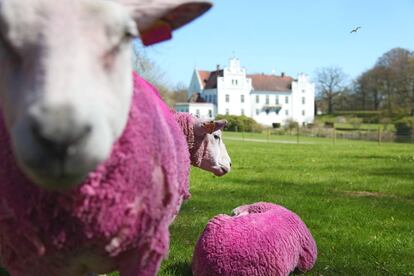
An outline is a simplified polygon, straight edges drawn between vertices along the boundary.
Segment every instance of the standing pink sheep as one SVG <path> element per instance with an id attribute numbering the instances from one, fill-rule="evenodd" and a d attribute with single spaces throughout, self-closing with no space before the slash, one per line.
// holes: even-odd
<path id="1" fill-rule="evenodd" d="M 92 271 L 102 273 L 119 269 L 122 275 L 155 275 L 163 258 L 167 254 L 169 242 L 168 227 L 180 204 L 179 196 L 188 184 L 189 162 L 187 145 L 181 130 L 166 105 L 153 93 L 147 92 L 150 88 L 147 83 L 135 75 L 133 100 L 126 128 L 114 146 L 110 158 L 100 165 L 77 187 L 66 192 L 48 191 L 32 183 L 17 167 L 10 145 L 9 137 L 1 119 L 0 136 L 2 140 L 0 167 L 0 258 L 3 264 L 12 275 L 82 275 Z"/>
<path id="2" fill-rule="evenodd" d="M 306 226 L 296 214 L 283 207 L 270 203 L 261 202 L 253 204 L 241 206 L 233 210 L 235 216 L 219 215 L 210 220 L 199 239 L 194 252 L 192 267 L 194 276 L 254 276 L 265 275 L 280 276 L 287 275 L 296 270 L 303 272 L 310 270 L 316 262 L 317 254 L 317 249 L 315 241 Z"/>
<path id="3" fill-rule="evenodd" d="M 186 24 L 209 9 L 211 4 L 202 0 L 82 0 L 78 1 L 66 0 L 53 1 L 45 0 L 0 0 L 0 7 L 0 225 L 0 263 L 14 276 L 75 276 L 94 272 L 103 273 L 118 269 L 122 276 L 154 276 L 168 251 L 170 222 L 180 206 L 182 193 L 188 190 L 189 154 L 185 137 L 170 110 L 146 82 L 136 75 L 131 75 L 131 40 L 139 33 L 145 45 L 171 38 L 172 31 Z"/>

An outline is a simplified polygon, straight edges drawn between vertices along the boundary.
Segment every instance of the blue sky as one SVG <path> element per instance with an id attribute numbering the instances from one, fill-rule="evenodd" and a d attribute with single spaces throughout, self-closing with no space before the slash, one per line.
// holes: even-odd
<path id="1" fill-rule="evenodd" d="M 145 54 L 155 61 L 164 72 L 167 81 L 172 84 L 181 83 L 188 85 L 194 68 L 209 70 L 215 70 L 217 63 L 224 67 L 232 56 L 238 57 L 249 73 L 271 73 L 274 69 L 276 73 L 285 72 L 293 77 L 302 72 L 313 76 L 317 68 L 329 66 L 340 66 L 351 79 L 373 66 L 379 56 L 396 46 L 414 50 L 414 0 L 293 0 L 249 0 L 215 0 L 213 8 L 199 19 L 175 32 L 173 40 L 144 49 Z M 355 26 L 363 26 L 357 33 L 349 34 Z"/>

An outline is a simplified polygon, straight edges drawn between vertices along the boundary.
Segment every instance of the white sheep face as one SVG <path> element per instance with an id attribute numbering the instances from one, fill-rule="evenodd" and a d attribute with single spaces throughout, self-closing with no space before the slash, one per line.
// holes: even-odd
<path id="1" fill-rule="evenodd" d="M 231 168 L 231 160 L 224 143 L 222 137 L 222 130 L 227 123 L 225 120 L 209 121 L 204 122 L 201 120 L 194 126 L 194 133 L 196 137 L 196 140 L 201 140 L 198 145 L 201 147 L 202 153 L 199 166 L 200 168 L 213 173 L 217 176 L 222 176 L 230 172 Z"/>
<path id="2" fill-rule="evenodd" d="M 14 153 L 21 169 L 36 183 L 48 188 L 57 189 L 73 186 L 81 182 L 88 173 L 109 156 L 112 145 L 121 134 L 126 124 L 132 93 L 132 70 L 130 52 L 130 39 L 136 32 L 135 23 L 124 7 L 112 1 L 94 0 L 75 1 L 71 0 L 0 0 L 0 105 L 11 139 Z"/>
<path id="3" fill-rule="evenodd" d="M 231 160 L 224 143 L 222 137 L 222 131 L 218 130 L 211 134 L 207 134 L 205 139 L 209 140 L 208 141 L 207 151 L 210 157 L 203 160 L 200 167 L 204 169 L 212 172 L 218 176 L 222 176 L 230 172 L 231 168 Z"/>

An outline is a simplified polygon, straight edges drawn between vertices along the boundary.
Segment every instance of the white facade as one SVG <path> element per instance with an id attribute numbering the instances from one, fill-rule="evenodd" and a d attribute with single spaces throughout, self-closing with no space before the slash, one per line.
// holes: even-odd
<path id="1" fill-rule="evenodd" d="M 261 124 L 269 126 L 273 123 L 285 124 L 287 120 L 293 120 L 302 125 L 312 123 L 314 119 L 315 86 L 306 74 L 300 74 L 296 79 L 286 76 L 266 75 L 262 74 L 254 75 L 247 75 L 245 68 L 241 67 L 238 59 L 234 58 L 230 59 L 228 67 L 211 72 L 195 70 L 189 88 L 189 96 L 193 93 L 200 93 L 203 99 L 214 106 L 212 114 L 214 118 L 217 114 L 240 115 L 244 115 L 252 118 Z M 199 103 L 188 103 L 190 107 Z"/>
<path id="2" fill-rule="evenodd" d="M 215 106 L 211 103 L 177 103 L 175 106 L 176 111 L 181 112 L 186 112 L 196 116 L 202 119 L 214 119 L 216 113 L 215 110 Z"/>

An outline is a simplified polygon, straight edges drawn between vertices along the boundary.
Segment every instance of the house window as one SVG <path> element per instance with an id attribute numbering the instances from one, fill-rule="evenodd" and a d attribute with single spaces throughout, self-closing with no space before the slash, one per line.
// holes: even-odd
<path id="1" fill-rule="evenodd" d="M 289 102 L 289 97 L 287 95 L 285 98 L 285 104 L 288 104 Z"/>
<path id="2" fill-rule="evenodd" d="M 246 115 L 244 113 L 244 109 L 241 109 L 241 115 Z"/>
<path id="3" fill-rule="evenodd" d="M 209 117 L 212 118 L 213 117 L 212 114 L 212 110 L 210 109 L 209 108 L 208 113 Z"/>
<path id="4" fill-rule="evenodd" d="M 302 97 L 302 104 L 305 104 L 305 97 Z"/>
<path id="5" fill-rule="evenodd" d="M 199 117 L 200 117 L 200 110 L 198 109 L 196 109 L 196 116 Z"/>
<path id="6" fill-rule="evenodd" d="M 266 104 L 269 104 L 269 95 L 266 95 Z"/>
<path id="7" fill-rule="evenodd" d="M 241 103 L 244 103 L 244 95 L 241 95 Z"/>
<path id="8" fill-rule="evenodd" d="M 289 111 L 287 110 L 285 110 L 285 115 L 288 116 L 289 115 Z"/>
<path id="9" fill-rule="evenodd" d="M 259 95 L 256 95 L 256 103 L 259 103 Z"/>
<path id="10" fill-rule="evenodd" d="M 225 102 L 227 102 L 228 103 L 230 99 L 229 100 L 229 96 L 227 93 L 225 96 Z"/>
<path id="11" fill-rule="evenodd" d="M 229 109 L 226 109 L 225 113 L 226 111 L 226 115 L 229 115 Z"/>
<path id="12" fill-rule="evenodd" d="M 276 102 L 275 100 L 276 105 L 279 105 L 279 97 L 280 96 L 276 95 Z"/>
<path id="13" fill-rule="evenodd" d="M 305 116 L 305 110 L 302 110 L 302 116 Z"/>
<path id="14" fill-rule="evenodd" d="M 302 89 L 302 93 L 305 93 L 305 89 Z"/>
<path id="15" fill-rule="evenodd" d="M 259 115 L 260 113 L 259 109 L 256 109 L 256 115 Z"/>

